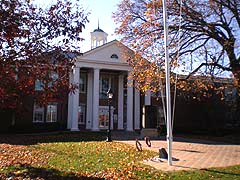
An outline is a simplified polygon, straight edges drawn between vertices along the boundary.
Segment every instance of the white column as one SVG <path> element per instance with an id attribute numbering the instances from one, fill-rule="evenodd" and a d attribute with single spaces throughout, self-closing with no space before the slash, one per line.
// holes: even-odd
<path id="1" fill-rule="evenodd" d="M 139 90 L 135 89 L 134 98 L 135 101 L 134 104 L 135 102 L 134 107 L 134 118 L 135 116 L 134 121 L 134 129 L 140 129 L 140 95 Z"/>
<path id="2" fill-rule="evenodd" d="M 151 105 L 151 91 L 149 90 L 147 90 L 145 94 L 145 103 L 143 104 L 147 105 Z"/>
<path id="3" fill-rule="evenodd" d="M 71 129 L 72 120 L 72 116 L 73 110 L 72 112 L 73 106 L 73 94 L 71 91 L 68 96 L 68 118 L 67 125 L 67 129 Z M 73 74 L 71 71 L 69 74 L 69 84 L 70 86 L 73 82 Z"/>
<path id="4" fill-rule="evenodd" d="M 124 98 L 124 89 L 123 85 L 124 81 L 124 77 L 123 75 L 119 75 L 118 82 L 118 129 L 121 130 L 123 129 L 123 114 Z"/>
<path id="5" fill-rule="evenodd" d="M 77 87 L 72 95 L 73 95 L 72 102 L 73 106 L 72 111 L 72 116 L 71 131 L 79 131 L 78 124 L 78 116 L 79 100 L 79 84 L 80 72 L 80 68 L 78 67 L 74 67 L 73 72 L 73 83 L 78 86 Z"/>
<path id="6" fill-rule="evenodd" d="M 92 130 L 97 131 L 99 130 L 99 84 L 100 70 L 98 69 L 94 69 L 93 86 L 93 113 L 92 111 L 93 115 L 93 121 Z"/>
<path id="7" fill-rule="evenodd" d="M 133 94 L 132 79 L 129 79 L 128 77 L 127 92 L 127 131 L 133 131 Z M 129 78 L 129 75 L 128 76 Z"/>
<path id="8" fill-rule="evenodd" d="M 87 87 L 87 107 L 86 122 L 86 129 L 91 129 L 92 127 L 92 123 L 93 107 L 93 76 L 92 71 L 90 72 L 88 72 L 88 77 L 87 82 L 88 80 Z"/>

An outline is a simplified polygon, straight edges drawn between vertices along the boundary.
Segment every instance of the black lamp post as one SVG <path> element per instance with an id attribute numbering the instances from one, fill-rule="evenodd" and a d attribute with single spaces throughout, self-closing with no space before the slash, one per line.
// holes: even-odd
<path id="1" fill-rule="evenodd" d="M 107 93 L 108 99 L 109 113 L 109 120 L 107 133 L 107 137 L 106 141 L 109 142 L 111 142 L 112 141 L 111 136 L 111 102 L 113 97 L 113 93 L 110 87 Z"/>

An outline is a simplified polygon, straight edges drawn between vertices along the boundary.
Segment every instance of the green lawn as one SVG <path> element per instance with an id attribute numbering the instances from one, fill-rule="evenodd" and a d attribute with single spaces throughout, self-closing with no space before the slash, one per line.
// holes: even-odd
<path id="1" fill-rule="evenodd" d="M 240 166 L 224 168 L 200 170 L 196 171 L 183 171 L 171 173 L 163 172 L 142 164 L 142 160 L 158 155 L 156 152 L 146 151 L 139 152 L 133 147 L 129 145 L 117 142 L 104 142 L 105 137 L 105 133 L 100 132 L 98 133 L 84 133 L 80 132 L 78 133 L 65 133 L 49 135 L 30 135 L 26 136 L 21 135 L 15 136 L 8 136 L 0 137 L 0 179 L 57 179 L 141 179 L 180 179 L 224 179 L 229 180 L 240 179 Z"/>

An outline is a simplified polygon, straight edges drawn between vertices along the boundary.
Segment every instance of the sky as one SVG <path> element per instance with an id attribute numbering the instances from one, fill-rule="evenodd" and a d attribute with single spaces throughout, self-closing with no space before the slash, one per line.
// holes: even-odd
<path id="1" fill-rule="evenodd" d="M 82 37 L 86 40 L 82 42 L 81 51 L 81 52 L 85 52 L 91 49 L 91 43 L 90 38 L 91 40 L 90 32 L 91 32 L 98 27 L 98 19 L 99 21 L 99 28 L 106 32 L 108 35 L 108 42 L 109 42 L 115 39 L 118 39 L 116 35 L 114 35 L 114 30 L 116 26 L 112 18 L 112 13 L 117 10 L 117 5 L 122 0 L 80 0 L 80 3 L 86 11 L 91 13 L 88 17 L 89 21 L 86 25 L 85 29 L 83 29 Z M 39 6 L 47 6 L 54 2 L 56 2 L 56 0 L 46 0 L 38 1 L 40 0 L 35 0 L 35 3 Z"/>
<path id="2" fill-rule="evenodd" d="M 121 1 L 119 0 L 81 0 L 84 10 L 86 7 L 86 10 L 91 12 L 90 16 L 89 14 L 89 19 L 90 23 L 86 24 L 86 29 L 83 30 L 83 37 L 85 37 L 86 41 L 87 42 L 83 44 L 88 47 L 83 47 L 83 49 L 85 49 L 89 50 L 91 46 L 90 37 L 90 32 L 91 32 L 98 27 L 98 19 L 99 21 L 99 28 L 106 32 L 108 35 L 108 42 L 115 39 L 118 39 L 116 35 L 114 35 L 114 30 L 116 26 L 112 18 L 112 12 L 116 11 L 117 7 L 117 4 Z"/>

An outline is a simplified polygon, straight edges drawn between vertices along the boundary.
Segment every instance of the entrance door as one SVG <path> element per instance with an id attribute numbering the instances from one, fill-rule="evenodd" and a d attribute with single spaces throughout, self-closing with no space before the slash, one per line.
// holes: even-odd
<path id="1" fill-rule="evenodd" d="M 99 106 L 99 128 L 102 129 L 107 129 L 109 124 L 109 106 Z M 112 106 L 111 108 L 111 129 L 113 126 L 113 110 L 114 110 Z"/>
<path id="2" fill-rule="evenodd" d="M 162 126 L 160 125 L 165 125 L 164 113 L 162 107 L 158 106 L 145 106 L 146 118 L 145 127 L 148 128 L 154 128 Z"/>
<path id="3" fill-rule="evenodd" d="M 157 126 L 157 107 L 155 106 L 145 106 L 146 115 L 146 119 L 145 126 L 147 128 L 156 128 Z"/>

